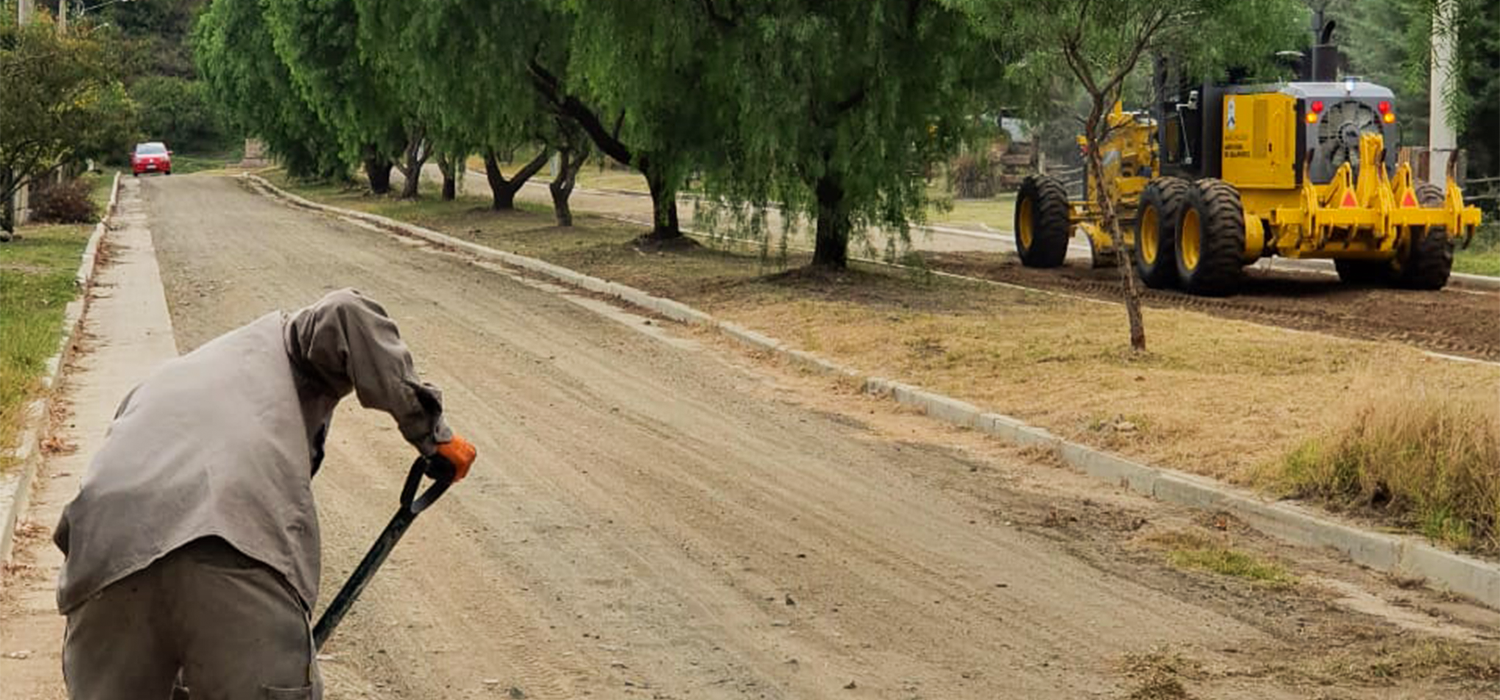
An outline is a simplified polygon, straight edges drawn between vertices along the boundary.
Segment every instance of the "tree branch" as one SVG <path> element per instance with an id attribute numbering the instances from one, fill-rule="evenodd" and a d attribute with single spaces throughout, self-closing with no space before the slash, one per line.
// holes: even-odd
<path id="1" fill-rule="evenodd" d="M 563 93 L 559 80 L 533 57 L 527 61 L 528 74 L 539 95 L 549 104 L 556 113 L 570 119 L 584 130 L 602 152 L 619 162 L 629 164 L 641 170 L 645 169 L 644 157 L 637 156 L 632 150 L 606 129 L 594 111 L 575 97 Z"/>
<path id="2" fill-rule="evenodd" d="M 700 0 L 700 4 L 711 23 L 721 30 L 725 30 L 737 28 L 739 19 L 720 13 L 715 5 L 714 0 Z M 738 16 L 738 9 L 732 1 L 730 7 L 732 13 Z"/>

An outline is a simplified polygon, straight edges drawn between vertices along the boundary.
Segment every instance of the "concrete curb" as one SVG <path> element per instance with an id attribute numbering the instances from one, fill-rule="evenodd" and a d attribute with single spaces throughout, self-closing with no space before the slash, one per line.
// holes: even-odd
<path id="1" fill-rule="evenodd" d="M 56 385 L 62 369 L 72 357 L 89 301 L 89 294 L 98 262 L 99 246 L 109 227 L 108 222 L 115 213 L 121 178 L 116 172 L 111 188 L 111 193 L 103 220 L 95 226 L 83 252 L 75 278 L 78 296 L 66 305 L 58 350 L 46 362 L 42 380 L 44 396 L 30 403 L 24 413 L 24 425 L 18 445 L 11 450 L 11 455 L 20 465 L 19 470 L 0 479 L 0 564 L 8 563 L 13 552 L 15 529 L 29 504 L 35 474 L 42 458 L 40 441 L 45 432 Z"/>
<path id="2" fill-rule="evenodd" d="M 308 209 L 332 213 L 366 222 L 388 231 L 411 236 L 541 274 L 584 289 L 604 294 L 681 322 L 708 326 L 755 350 L 775 354 L 814 372 L 860 381 L 864 392 L 917 408 L 933 418 L 988 434 L 1015 444 L 1052 449 L 1067 466 L 1150 497 L 1202 509 L 1232 513 L 1263 532 L 1297 544 L 1331 548 L 1372 569 L 1426 580 L 1429 585 L 1473 598 L 1491 608 L 1500 609 L 1500 565 L 1441 550 L 1416 537 L 1373 532 L 1339 522 L 1296 505 L 1266 500 L 1252 493 L 1205 478 L 1138 463 L 1067 440 L 1013 418 L 983 411 L 971 404 L 888 379 L 870 376 L 801 350 L 793 349 L 776 339 L 731 322 L 722 321 L 686 305 L 528 257 L 501 251 L 387 218 L 312 202 L 283 191 L 258 176 L 244 175 L 263 192 Z"/>

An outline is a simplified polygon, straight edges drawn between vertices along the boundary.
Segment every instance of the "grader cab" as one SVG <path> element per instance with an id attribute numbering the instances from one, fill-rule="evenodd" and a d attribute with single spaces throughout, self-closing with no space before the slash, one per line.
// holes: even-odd
<path id="1" fill-rule="evenodd" d="M 1271 86 L 1205 86 L 1171 98 L 1150 113 L 1115 111 L 1108 116 L 1109 134 L 1100 149 L 1105 177 L 1086 179 L 1084 200 L 1070 201 L 1061 182 L 1047 176 L 1028 176 L 1018 193 L 1015 226 L 1016 247 L 1024 266 L 1051 267 L 1062 265 L 1073 230 L 1083 231 L 1099 265 L 1113 260 L 1113 238 L 1104 226 L 1099 204 L 1101 197 L 1115 208 L 1135 272 L 1149 287 L 1180 287 L 1191 294 L 1231 294 L 1240 283 L 1244 267 L 1265 256 L 1330 259 L 1345 282 L 1389 284 L 1418 289 L 1440 289 L 1448 282 L 1455 243 L 1467 244 L 1481 221 L 1479 209 L 1465 205 L 1450 168 L 1444 188 L 1414 181 L 1410 163 L 1396 163 L 1394 97 L 1389 89 L 1353 79 L 1339 82 L 1294 82 Z"/>

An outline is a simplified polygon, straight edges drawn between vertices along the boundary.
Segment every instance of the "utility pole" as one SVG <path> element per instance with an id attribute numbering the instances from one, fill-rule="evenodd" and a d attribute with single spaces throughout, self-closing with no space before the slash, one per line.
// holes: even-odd
<path id="1" fill-rule="evenodd" d="M 1434 7 L 1431 41 L 1432 46 L 1430 78 L 1429 161 L 1427 180 L 1446 190 L 1446 173 L 1449 162 L 1455 156 L 1456 135 L 1451 124 L 1447 101 L 1453 78 L 1454 29 L 1453 23 L 1454 0 L 1438 0 Z"/>

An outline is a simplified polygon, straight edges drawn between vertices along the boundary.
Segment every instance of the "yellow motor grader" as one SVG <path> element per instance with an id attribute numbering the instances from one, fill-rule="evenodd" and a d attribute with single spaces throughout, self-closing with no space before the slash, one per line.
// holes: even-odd
<path id="1" fill-rule="evenodd" d="M 1085 233 L 1098 265 L 1114 259 L 1114 251 L 1097 206 L 1099 187 L 1118 212 L 1124 241 L 1138 276 L 1155 289 L 1176 286 L 1196 295 L 1232 294 L 1241 280 L 1243 267 L 1265 256 L 1331 259 L 1345 282 L 1390 284 L 1419 289 L 1440 289 L 1448 282 L 1455 242 L 1467 244 L 1480 222 L 1479 209 L 1465 205 L 1450 168 L 1444 188 L 1414 181 L 1410 163 L 1397 163 L 1392 145 L 1398 137 L 1391 90 L 1355 79 L 1330 82 L 1291 82 L 1268 86 L 1206 85 L 1168 98 L 1151 113 L 1123 111 L 1118 104 L 1108 118 L 1109 132 L 1100 149 L 1104 167 L 1102 182 L 1088 176 L 1083 201 L 1070 200 L 1060 180 L 1039 174 L 1025 178 L 1018 193 L 1014 227 L 1016 247 L 1024 266 L 1053 268 L 1062 264 L 1074 229 Z"/>

